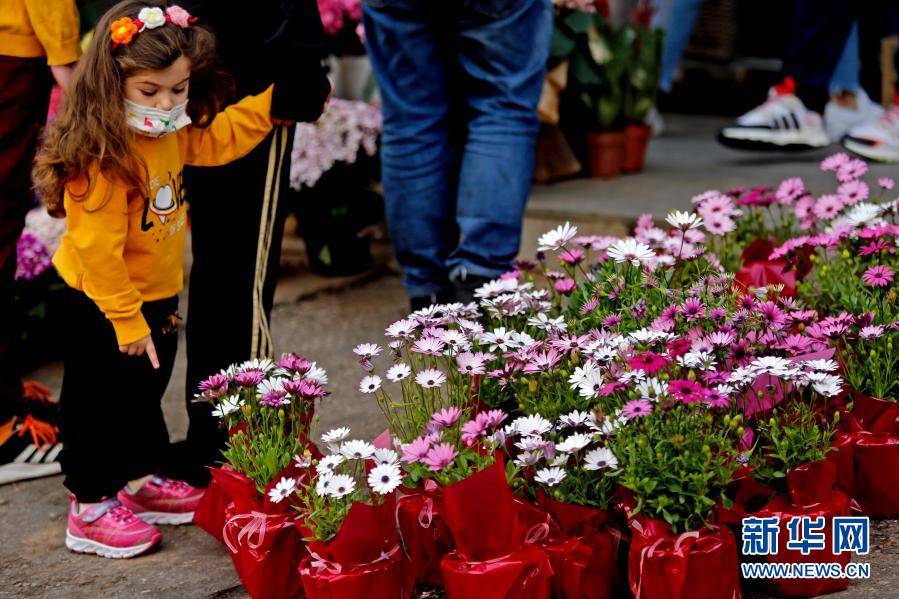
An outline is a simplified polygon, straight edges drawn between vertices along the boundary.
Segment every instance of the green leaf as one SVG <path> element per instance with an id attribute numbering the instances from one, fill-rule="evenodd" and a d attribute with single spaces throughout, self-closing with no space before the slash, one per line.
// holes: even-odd
<path id="1" fill-rule="evenodd" d="M 550 56 L 554 58 L 567 58 L 572 52 L 576 45 L 575 40 L 569 37 L 562 31 L 558 27 L 554 27 L 551 43 Z"/>
<path id="2" fill-rule="evenodd" d="M 586 33 L 594 21 L 589 14 L 581 11 L 574 11 L 563 20 L 564 24 L 577 33 Z"/>

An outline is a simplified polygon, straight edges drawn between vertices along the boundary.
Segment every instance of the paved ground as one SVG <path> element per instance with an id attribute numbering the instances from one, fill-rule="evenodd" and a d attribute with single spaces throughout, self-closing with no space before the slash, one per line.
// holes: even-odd
<path id="1" fill-rule="evenodd" d="M 11 597 L 245 597 L 225 549 L 199 530 L 191 527 L 166 528 L 162 550 L 136 560 L 116 561 L 72 554 L 64 548 L 66 494 L 59 476 L 38 481 L 0 487 L 0 598 Z M 536 190 L 526 230 L 525 248 L 534 246 L 528 239 L 559 218 L 576 218 L 592 230 L 619 231 L 625 221 L 644 211 L 664 212 L 668 207 L 686 205 L 692 195 L 708 188 L 773 183 L 795 173 L 825 185 L 816 165 L 822 155 L 772 158 L 723 152 L 707 141 L 718 122 L 712 119 L 682 118 L 670 121 L 672 135 L 654 142 L 647 173 L 610 182 L 578 181 Z M 360 375 L 350 348 L 362 340 L 379 340 L 386 325 L 405 314 L 405 298 L 398 277 L 383 266 L 364 277 L 341 280 L 342 290 L 319 292 L 323 284 L 293 277 L 283 282 L 272 321 L 277 351 L 297 350 L 317 360 L 330 372 L 332 396 L 322 405 L 320 430 L 347 423 L 360 438 L 372 438 L 385 427 L 375 404 L 355 391 Z M 899 522 L 876 523 L 871 556 L 873 580 L 852 586 L 841 598 L 896 597 L 899 584 Z M 183 403 L 183 350 L 164 403 L 172 439 L 182 438 L 187 427 Z M 50 364 L 34 375 L 57 392 L 61 379 L 60 365 Z"/>

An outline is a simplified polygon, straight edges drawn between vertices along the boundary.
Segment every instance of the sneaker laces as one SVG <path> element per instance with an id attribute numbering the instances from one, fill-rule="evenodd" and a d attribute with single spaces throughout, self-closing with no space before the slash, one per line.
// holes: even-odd
<path id="1" fill-rule="evenodd" d="M 154 484 L 165 489 L 181 495 L 189 493 L 194 488 L 184 481 L 168 478 L 169 477 L 154 476 L 152 480 Z"/>
<path id="2" fill-rule="evenodd" d="M 57 444 L 57 436 L 59 429 L 53 425 L 35 418 L 29 414 L 23 419 L 18 431 L 19 436 L 24 436 L 26 432 L 30 434 L 34 445 L 41 447 Z"/>
<path id="3" fill-rule="evenodd" d="M 117 505 L 108 510 L 107 514 L 115 521 L 121 524 L 126 525 L 130 524 L 139 519 L 138 518 L 131 509 L 116 501 Z"/>
<path id="4" fill-rule="evenodd" d="M 103 501 L 86 513 L 83 518 L 88 523 L 95 522 L 107 514 L 115 522 L 124 525 L 132 524 L 138 517 L 127 507 L 123 505 L 115 498 L 110 498 Z"/>

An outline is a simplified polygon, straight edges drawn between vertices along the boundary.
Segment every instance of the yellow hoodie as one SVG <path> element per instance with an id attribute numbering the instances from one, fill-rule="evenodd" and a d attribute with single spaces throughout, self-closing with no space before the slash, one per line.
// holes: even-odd
<path id="1" fill-rule="evenodd" d="M 158 138 L 138 137 L 134 149 L 147 166 L 149 178 L 144 190 L 130 190 L 96 172 L 90 174 L 92 188 L 86 197 L 76 200 L 71 195 L 82 198 L 88 183 L 84 177 L 67 183 L 64 198 L 67 230 L 52 261 L 66 283 L 90 297 L 113 324 L 119 344 L 129 344 L 150 334 L 150 330 L 141 312 L 141 303 L 175 296 L 183 288 L 183 255 L 187 223 L 182 184 L 182 165 L 219 166 L 247 155 L 272 129 L 270 114 L 272 87 L 261 94 L 248 97 L 222 111 L 206 129 L 189 126 Z M 222 202 L 250 200 L 240 198 L 222 198 Z"/>
<path id="2" fill-rule="evenodd" d="M 79 34 L 79 16 L 74 0 L 1 0 L 0 5 L 0 55 L 25 58 L 47 57 L 47 64 L 51 66 L 64 65 L 74 62 L 80 57 Z"/>

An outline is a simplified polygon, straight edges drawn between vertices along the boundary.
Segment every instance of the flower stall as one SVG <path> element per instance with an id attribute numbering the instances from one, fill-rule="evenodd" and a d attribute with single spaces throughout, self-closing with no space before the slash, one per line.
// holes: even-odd
<path id="1" fill-rule="evenodd" d="M 797 178 L 772 187 L 706 192 L 694 198 L 694 210 L 640 218 L 629 238 L 583 236 L 568 222 L 539 237 L 535 261 L 518 261 L 512 271 L 478 289 L 475 303 L 430 306 L 386 326 L 384 339 L 360 342 L 352 351 L 362 371 L 358 391 L 379 405 L 389 428 L 374 442 L 351 440 L 349 427 L 314 433 L 314 402 L 324 399 L 326 378 L 312 362 L 291 354 L 278 361 L 238 365 L 204 382 L 199 398 L 212 401 L 232 437 L 199 521 L 227 544 L 252 597 L 267 596 L 275 580 L 282 595 L 411 597 L 415 584 L 441 588 L 449 599 L 469 597 L 601 598 L 627 595 L 650 598 L 739 598 L 753 585 L 741 576 L 741 563 L 818 563 L 843 569 L 852 553 L 808 552 L 794 546 L 795 522 L 806 516 L 821 524 L 825 543 L 833 542 L 834 521 L 854 513 L 883 518 L 897 516 L 896 470 L 899 458 L 896 283 L 899 201 L 889 198 L 894 181 L 865 182 L 866 164 L 841 154 L 825 160 L 821 168 L 835 174 L 835 191 L 815 195 Z M 769 594 L 811 597 L 847 587 L 847 578 L 765 580 Z M 773 552 L 756 556 L 741 524 L 746 518 L 770 523 L 780 533 Z"/>

